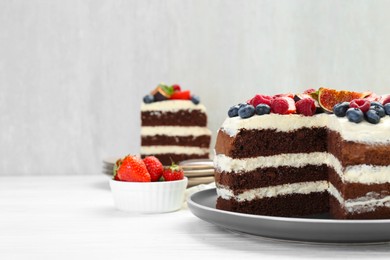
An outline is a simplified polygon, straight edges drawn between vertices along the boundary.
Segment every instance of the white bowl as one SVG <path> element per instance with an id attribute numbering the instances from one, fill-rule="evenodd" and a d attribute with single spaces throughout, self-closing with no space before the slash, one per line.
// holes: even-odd
<path id="1" fill-rule="evenodd" d="M 127 182 L 110 179 L 110 185 L 114 200 L 115 207 L 122 211 L 138 213 L 160 213 L 176 211 L 182 208 L 184 201 L 185 193 L 188 182 L 188 178 L 184 176 L 184 179 L 176 181 L 150 182 Z"/>

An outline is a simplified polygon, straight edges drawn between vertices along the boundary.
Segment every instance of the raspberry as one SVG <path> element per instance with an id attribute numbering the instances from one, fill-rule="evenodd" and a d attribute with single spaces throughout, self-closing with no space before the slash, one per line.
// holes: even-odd
<path id="1" fill-rule="evenodd" d="M 172 86 L 172 87 L 174 91 L 174 92 L 181 91 L 181 89 L 180 85 L 176 84 L 175 84 L 173 85 Z"/>
<path id="2" fill-rule="evenodd" d="M 306 116 L 311 116 L 315 114 L 316 108 L 314 100 L 310 98 L 305 98 L 300 100 L 294 105 L 296 105 L 297 113 Z"/>
<path id="3" fill-rule="evenodd" d="M 350 102 L 350 108 L 359 108 L 363 113 L 367 112 L 370 108 L 370 101 L 363 99 L 355 99 Z"/>
<path id="4" fill-rule="evenodd" d="M 277 97 L 272 100 L 271 105 L 271 109 L 273 113 L 282 114 L 288 114 L 295 113 L 296 111 L 295 103 L 293 99 L 289 97 L 285 96 L 281 96 L 283 97 Z"/>
<path id="5" fill-rule="evenodd" d="M 255 107 L 260 104 L 265 104 L 269 106 L 271 105 L 271 97 L 266 95 L 257 94 L 251 99 L 247 102 L 249 104 Z"/>
<path id="6" fill-rule="evenodd" d="M 385 104 L 390 103 L 390 95 L 386 96 L 388 97 L 385 97 L 382 103 L 383 105 L 387 105 Z"/>

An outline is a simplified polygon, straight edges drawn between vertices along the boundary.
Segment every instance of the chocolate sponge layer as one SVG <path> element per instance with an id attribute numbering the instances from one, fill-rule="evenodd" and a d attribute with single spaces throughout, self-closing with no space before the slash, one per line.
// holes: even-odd
<path id="1" fill-rule="evenodd" d="M 326 140 L 327 134 L 327 128 L 303 128 L 296 131 L 290 132 L 278 132 L 272 129 L 258 130 L 251 130 L 243 129 L 234 137 L 229 136 L 224 132 L 219 130 L 215 147 L 215 149 L 217 154 L 224 154 L 227 156 L 234 158 L 243 158 L 275 155 L 285 153 L 298 153 L 323 152 L 327 150 L 327 143 L 320 140 Z"/>
<path id="2" fill-rule="evenodd" d="M 231 189 L 237 194 L 247 189 L 261 188 L 264 187 L 281 185 L 290 183 L 307 182 L 326 180 L 328 179 L 328 167 L 325 165 L 315 166 L 317 165 L 308 165 L 300 168 L 282 166 L 278 167 L 259 168 L 253 171 L 242 173 L 237 173 L 215 172 L 215 179 L 218 184 L 229 187 Z"/>
<path id="3" fill-rule="evenodd" d="M 163 112 L 155 111 L 145 111 L 141 112 L 141 126 L 207 126 L 207 115 L 200 110 L 180 110 L 176 112 Z"/>
<path id="4" fill-rule="evenodd" d="M 141 145 L 144 146 L 164 145 L 185 146 L 208 148 L 210 147 L 210 143 L 211 137 L 207 135 L 197 136 L 172 136 L 160 135 L 156 135 L 154 136 L 142 136 L 141 139 Z"/>
<path id="5" fill-rule="evenodd" d="M 220 197 L 217 198 L 216 208 L 218 209 L 249 214 L 262 215 L 274 216 L 289 217 L 302 216 L 323 213 L 329 211 L 329 197 L 327 192 L 316 192 L 318 193 L 302 194 L 295 194 L 268 198 L 256 199 L 249 201 L 237 202 L 236 200 L 232 199 L 227 200 Z"/>

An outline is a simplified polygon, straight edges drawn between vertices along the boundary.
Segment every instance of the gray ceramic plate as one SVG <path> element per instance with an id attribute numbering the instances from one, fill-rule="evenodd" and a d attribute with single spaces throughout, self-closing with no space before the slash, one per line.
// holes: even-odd
<path id="1" fill-rule="evenodd" d="M 215 208 L 217 196 L 215 188 L 197 192 L 191 195 L 188 199 L 188 206 L 192 213 L 201 219 L 227 229 L 253 235 L 276 239 L 311 242 L 320 243 L 381 243 L 390 241 L 390 219 L 382 220 L 339 220 L 331 219 L 326 215 L 312 216 L 301 218 L 294 218 L 263 216 L 238 213 L 219 210 Z"/>

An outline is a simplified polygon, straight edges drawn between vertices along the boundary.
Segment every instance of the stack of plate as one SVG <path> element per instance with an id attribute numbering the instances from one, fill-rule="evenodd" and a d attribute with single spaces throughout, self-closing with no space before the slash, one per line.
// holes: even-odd
<path id="1" fill-rule="evenodd" d="M 188 187 L 190 187 L 201 184 L 209 184 L 215 181 L 214 176 L 214 174 L 213 161 L 208 159 L 197 159 L 193 160 L 188 160 L 180 162 L 179 165 L 183 168 L 184 174 L 188 179 Z"/>
<path id="2" fill-rule="evenodd" d="M 113 170 L 115 163 L 118 158 L 114 157 L 110 157 L 103 160 L 103 168 L 102 170 L 104 174 L 109 176 L 112 177 L 113 175 Z"/>

